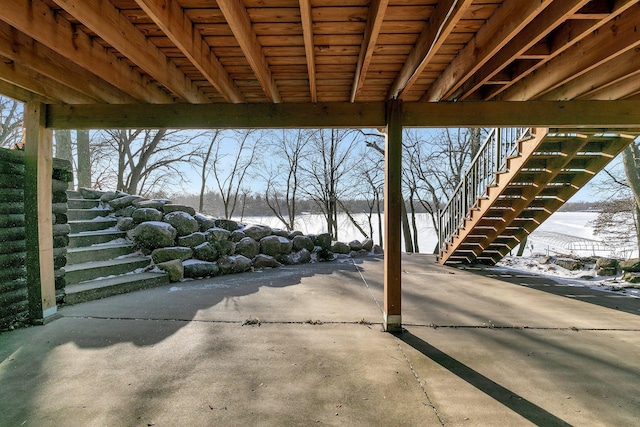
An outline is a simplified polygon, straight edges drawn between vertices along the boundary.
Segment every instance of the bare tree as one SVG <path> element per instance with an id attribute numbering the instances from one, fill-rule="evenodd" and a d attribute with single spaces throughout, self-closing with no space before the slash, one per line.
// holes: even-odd
<path id="1" fill-rule="evenodd" d="M 270 151 L 273 155 L 270 160 L 266 178 L 265 201 L 268 207 L 289 231 L 294 230 L 297 212 L 296 205 L 301 178 L 302 166 L 311 134 L 308 130 L 296 129 L 298 130 L 282 130 L 277 132 L 270 146 Z"/>
<path id="2" fill-rule="evenodd" d="M 0 96 L 0 147 L 8 147 L 17 146 L 23 139 L 23 134 L 22 130 L 23 122 L 23 104 L 8 97 Z"/>
<path id="3" fill-rule="evenodd" d="M 369 236 L 373 237 L 374 233 L 373 216 L 375 211 L 377 218 L 377 226 L 380 246 L 383 246 L 383 231 L 382 210 L 381 206 L 384 192 L 384 160 L 376 153 L 369 150 L 364 153 L 361 161 L 356 164 L 356 172 L 362 179 L 359 187 L 360 191 L 359 196 L 366 202 L 367 210 L 366 214 L 369 232 Z"/>
<path id="4" fill-rule="evenodd" d="M 256 161 L 260 145 L 262 144 L 263 132 L 256 130 L 239 130 L 233 132 L 234 147 L 226 147 L 223 150 L 223 144 L 216 144 L 211 162 L 213 175 L 218 190 L 221 196 L 224 209 L 224 215 L 227 219 L 232 217 L 235 211 L 245 180 L 250 177 L 250 172 Z"/>
<path id="5" fill-rule="evenodd" d="M 131 194 L 138 194 L 145 195 L 184 179 L 183 165 L 189 162 L 193 154 L 193 148 L 190 143 L 200 135 L 196 133 L 188 133 L 175 130 L 168 130 L 131 129 L 127 130 L 108 130 L 102 131 L 100 140 L 96 142 L 95 154 L 101 156 L 97 159 L 99 166 L 97 177 L 104 178 L 110 174 L 116 175 L 116 188 Z M 103 184 L 96 182 L 100 188 Z M 113 160 L 115 156 L 115 165 Z"/>
<path id="6" fill-rule="evenodd" d="M 88 130 L 76 130 L 77 154 L 77 179 L 78 187 L 84 187 L 88 188 L 91 187 L 91 157 L 90 138 L 90 134 Z"/>
<path id="7" fill-rule="evenodd" d="M 73 162 L 72 146 L 72 142 L 71 131 L 66 129 L 60 130 L 54 130 L 55 148 L 55 157 Z"/>
<path id="8" fill-rule="evenodd" d="M 200 185 L 198 208 L 199 212 L 205 213 L 204 204 L 204 200 L 206 188 L 206 184 L 211 170 L 210 167 L 210 159 L 215 145 L 220 145 L 223 135 L 223 131 L 219 129 L 215 129 L 208 134 L 207 137 L 208 144 L 204 144 L 198 147 L 196 152 L 194 154 L 194 165 L 199 167 L 200 179 L 201 180 Z"/>
<path id="9" fill-rule="evenodd" d="M 324 215 L 327 225 L 327 230 L 334 240 L 338 240 L 338 223 L 337 219 L 339 202 L 347 187 L 345 179 L 352 170 L 355 162 L 353 155 L 357 142 L 356 135 L 353 130 L 343 129 L 323 129 L 313 132 L 310 147 L 312 151 L 303 168 L 306 177 L 303 191 L 306 196 L 315 202 Z"/>

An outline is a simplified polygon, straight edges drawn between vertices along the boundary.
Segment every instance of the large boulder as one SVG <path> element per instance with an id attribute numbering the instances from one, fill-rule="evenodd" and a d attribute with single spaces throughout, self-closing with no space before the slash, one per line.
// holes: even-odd
<path id="1" fill-rule="evenodd" d="M 132 229 L 137 225 L 131 217 L 119 217 L 117 221 L 116 228 L 121 231 L 128 231 Z"/>
<path id="2" fill-rule="evenodd" d="M 119 197 L 114 199 L 109 202 L 110 207 L 115 211 L 120 210 L 129 206 L 132 206 L 134 201 L 143 200 L 145 199 L 141 196 L 133 195 L 124 195 L 126 196 Z"/>
<path id="3" fill-rule="evenodd" d="M 140 224 L 133 229 L 127 232 L 127 236 L 142 248 L 151 249 L 173 246 L 177 235 L 176 229 L 168 223 L 156 221 L 148 221 Z"/>
<path id="4" fill-rule="evenodd" d="M 293 258 L 292 259 L 294 264 L 303 264 L 311 262 L 311 252 L 305 248 L 303 248 L 297 252 L 294 252 L 289 255 Z"/>
<path id="5" fill-rule="evenodd" d="M 163 216 L 162 212 L 154 208 L 139 208 L 134 210 L 131 216 L 135 223 L 137 224 L 148 221 L 161 221 Z"/>
<path id="6" fill-rule="evenodd" d="M 198 231 L 184 236 L 179 236 L 177 239 L 178 245 L 183 246 L 190 247 L 192 248 L 203 243 L 208 239 L 206 233 Z"/>
<path id="7" fill-rule="evenodd" d="M 626 272 L 640 272 L 640 258 L 632 258 L 634 259 L 625 260 L 620 262 L 619 265 L 620 269 Z"/>
<path id="8" fill-rule="evenodd" d="M 217 221 L 213 218 L 200 213 L 196 213 L 193 218 L 198 222 L 199 228 L 200 231 L 204 232 L 213 227 L 215 227 L 215 221 Z"/>
<path id="9" fill-rule="evenodd" d="M 250 237 L 257 241 L 259 241 L 263 238 L 267 236 L 271 235 L 271 228 L 265 226 L 259 225 L 253 225 L 248 227 L 247 227 L 242 230 L 246 236 Z"/>
<path id="10" fill-rule="evenodd" d="M 79 189 L 80 195 L 81 193 L 82 198 L 86 199 L 97 200 L 101 198 L 101 196 L 106 192 L 102 191 L 83 187 Z"/>
<path id="11" fill-rule="evenodd" d="M 191 216 L 194 216 L 196 214 L 195 209 L 189 206 L 178 204 L 174 204 L 168 203 L 164 205 L 163 206 L 163 212 L 166 214 L 178 211 L 187 213 Z"/>
<path id="12" fill-rule="evenodd" d="M 213 262 L 209 262 L 200 260 L 195 260 L 191 259 L 183 262 L 184 276 L 186 278 L 200 278 L 214 276 L 219 274 L 220 270 L 217 264 Z"/>
<path id="13" fill-rule="evenodd" d="M 364 248 L 363 247 L 362 243 L 358 240 L 353 240 L 348 243 L 349 247 L 350 247 L 351 251 L 359 251 Z"/>
<path id="14" fill-rule="evenodd" d="M 208 242 L 203 243 L 198 245 L 193 248 L 194 252 L 195 258 L 206 261 L 216 261 L 219 257 L 219 252 L 213 244 Z"/>
<path id="15" fill-rule="evenodd" d="M 362 249 L 366 250 L 367 252 L 371 252 L 373 248 L 374 244 L 374 241 L 370 238 L 366 238 L 362 243 Z"/>
<path id="16" fill-rule="evenodd" d="M 374 245 L 372 249 L 373 254 L 377 255 L 381 255 L 384 254 L 384 251 L 382 247 L 378 245 Z"/>
<path id="17" fill-rule="evenodd" d="M 114 212 L 115 217 L 131 217 L 133 213 L 137 208 L 132 205 L 129 205 L 125 207 Z"/>
<path id="18" fill-rule="evenodd" d="M 249 237 L 245 237 L 236 243 L 235 249 L 235 253 L 242 255 L 248 258 L 253 258 L 259 254 L 260 250 L 260 244 L 253 239 Z"/>
<path id="19" fill-rule="evenodd" d="M 242 255 L 232 255 L 230 256 L 225 256 L 221 257 L 218 261 L 218 265 L 222 274 L 228 274 L 239 273 L 247 271 L 251 269 L 252 264 L 250 259 Z"/>
<path id="20" fill-rule="evenodd" d="M 127 194 L 117 191 L 109 191 L 104 193 L 100 196 L 100 201 L 103 202 L 108 203 L 112 200 L 123 196 Z"/>
<path id="21" fill-rule="evenodd" d="M 225 241 L 229 239 L 231 233 L 227 230 L 222 228 L 216 227 L 212 227 L 206 231 L 207 236 L 207 240 L 211 242 Z"/>
<path id="22" fill-rule="evenodd" d="M 624 280 L 629 283 L 640 283 L 640 272 L 635 272 L 627 271 L 629 272 L 625 272 L 622 278 Z"/>
<path id="23" fill-rule="evenodd" d="M 343 242 L 335 242 L 331 247 L 331 251 L 338 254 L 346 254 L 350 253 L 351 249 L 349 245 Z"/>
<path id="24" fill-rule="evenodd" d="M 242 230 L 234 230 L 232 233 L 231 231 L 230 240 L 237 243 L 238 242 L 243 239 L 243 238 L 248 237 Z"/>
<path id="25" fill-rule="evenodd" d="M 151 208 L 159 210 L 162 210 L 163 206 L 170 202 L 167 200 L 163 200 L 155 199 L 153 200 L 139 200 L 135 201 L 132 203 L 134 207 L 141 208 Z"/>
<path id="26" fill-rule="evenodd" d="M 253 259 L 253 263 L 254 269 L 271 268 L 276 268 L 282 266 L 274 257 L 263 254 L 257 254 Z"/>
<path id="27" fill-rule="evenodd" d="M 290 233 L 288 231 L 281 229 L 277 228 L 273 228 L 275 229 L 272 229 L 272 233 L 270 234 L 283 237 L 290 239 L 289 236 Z"/>
<path id="28" fill-rule="evenodd" d="M 153 250 L 151 256 L 154 263 L 158 264 L 173 260 L 178 260 L 183 261 L 192 258 L 193 254 L 193 250 L 191 248 L 178 246 L 168 247 L 160 248 Z"/>
<path id="29" fill-rule="evenodd" d="M 170 282 L 177 282 L 183 279 L 184 275 L 184 268 L 181 260 L 177 259 L 172 260 L 157 264 L 156 265 L 159 269 L 168 273 L 169 278 Z"/>
<path id="30" fill-rule="evenodd" d="M 293 248 L 295 251 L 299 251 L 302 249 L 307 249 L 308 251 L 312 251 L 314 247 L 314 244 L 311 238 L 307 236 L 301 235 L 295 235 L 292 240 L 293 244 Z"/>
<path id="31" fill-rule="evenodd" d="M 183 211 L 174 211 L 164 215 L 163 221 L 168 223 L 172 225 L 176 230 L 178 236 L 185 236 L 197 231 L 199 229 L 197 221 L 193 217 L 193 216 Z"/>
<path id="32" fill-rule="evenodd" d="M 598 258 L 596 261 L 596 266 L 601 269 L 616 269 L 618 265 L 618 260 L 614 258 Z"/>
<path id="33" fill-rule="evenodd" d="M 321 233 L 323 234 L 315 235 L 310 235 L 313 241 L 314 245 L 328 250 L 331 248 L 331 244 L 332 240 L 331 235 L 328 233 Z"/>
<path id="34" fill-rule="evenodd" d="M 561 267 L 571 271 L 579 270 L 582 266 L 581 262 L 578 260 L 571 258 L 554 258 L 553 263 Z"/>
<path id="35" fill-rule="evenodd" d="M 215 227 L 218 227 L 226 230 L 230 232 L 240 229 L 241 227 L 237 222 L 229 219 L 216 219 L 215 222 Z"/>
<path id="36" fill-rule="evenodd" d="M 293 246 L 292 242 L 285 237 L 279 236 L 267 236 L 261 239 L 260 242 L 261 253 L 272 256 L 276 256 L 282 254 L 288 254 L 291 250 Z"/>

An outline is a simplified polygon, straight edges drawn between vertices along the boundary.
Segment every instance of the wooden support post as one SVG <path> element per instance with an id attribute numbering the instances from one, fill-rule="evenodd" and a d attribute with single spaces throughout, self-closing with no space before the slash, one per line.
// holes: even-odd
<path id="1" fill-rule="evenodd" d="M 56 313 L 57 309 L 56 303 L 53 252 L 52 207 L 52 130 L 45 128 L 45 104 L 31 102 L 25 105 L 24 124 L 26 131 L 25 158 L 25 184 L 24 188 L 25 202 L 25 226 L 27 253 L 26 261 L 29 299 L 29 308 L 31 319 L 35 322 L 40 322 Z"/>
<path id="2" fill-rule="evenodd" d="M 401 185 L 402 163 L 402 102 L 398 100 L 392 100 L 387 103 L 387 123 L 385 149 L 385 181 L 384 194 L 385 234 L 384 238 L 385 244 L 384 267 L 384 330 L 390 332 L 402 332 L 401 308 L 401 220 L 403 199 Z"/>

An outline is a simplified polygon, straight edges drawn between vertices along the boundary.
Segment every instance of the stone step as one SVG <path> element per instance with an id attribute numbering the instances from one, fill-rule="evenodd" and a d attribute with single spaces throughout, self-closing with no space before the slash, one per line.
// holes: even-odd
<path id="1" fill-rule="evenodd" d="M 103 244 L 121 238 L 125 238 L 126 233 L 122 231 L 102 230 L 104 231 L 98 231 L 82 233 L 75 233 L 69 234 L 69 248 L 76 248 L 89 246 Z M 122 241 L 117 243 L 123 243 Z"/>
<path id="2" fill-rule="evenodd" d="M 137 269 L 147 267 L 150 263 L 150 257 L 144 257 L 137 256 L 133 257 L 129 257 L 99 261 L 93 261 L 76 264 L 67 265 L 65 268 L 65 277 L 67 284 L 74 284 L 99 278 L 119 275 L 132 272 Z"/>
<path id="3" fill-rule="evenodd" d="M 105 230 L 115 226 L 117 224 L 117 220 L 114 218 L 97 217 L 92 220 L 68 221 L 71 231 L 71 233 L 79 233 L 84 232 Z"/>
<path id="4" fill-rule="evenodd" d="M 80 199 L 84 199 L 83 198 L 80 192 L 75 190 L 67 190 L 66 193 L 68 198 Z"/>
<path id="5" fill-rule="evenodd" d="M 68 198 L 67 203 L 69 209 L 90 209 L 98 207 L 100 204 L 100 200 L 92 200 L 79 198 L 77 199 Z"/>
<path id="6" fill-rule="evenodd" d="M 69 248 L 67 251 L 67 265 L 76 264 L 92 261 L 105 261 L 135 252 L 135 248 L 133 244 L 123 243 L 125 244 L 113 244 L 111 245 L 105 244 L 94 246 L 74 248 Z"/>
<path id="7" fill-rule="evenodd" d="M 168 275 L 164 273 L 138 273 L 134 274 L 126 274 L 108 278 L 88 281 L 72 285 L 67 285 L 66 290 L 65 303 L 70 304 L 74 304 L 144 289 L 161 286 L 168 285 L 169 281 Z"/>
<path id="8" fill-rule="evenodd" d="M 97 217 L 104 217 L 110 214 L 110 209 L 102 209 L 94 208 L 92 209 L 68 209 L 67 213 L 69 221 L 90 220 Z"/>

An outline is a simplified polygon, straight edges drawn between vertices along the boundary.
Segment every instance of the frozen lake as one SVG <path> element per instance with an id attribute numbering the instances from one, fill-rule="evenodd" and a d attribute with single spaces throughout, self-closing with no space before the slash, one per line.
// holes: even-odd
<path id="1" fill-rule="evenodd" d="M 536 234 L 552 233 L 573 236 L 577 238 L 589 239 L 599 241 L 598 237 L 593 235 L 593 228 L 590 224 L 598 214 L 594 212 L 556 212 L 533 233 L 531 238 L 535 252 L 543 252 L 552 251 L 563 248 L 553 248 L 541 241 L 536 240 Z M 417 214 L 416 219 L 418 231 L 418 241 L 420 253 L 432 253 L 438 240 L 429 214 Z M 296 222 L 296 229 L 306 234 L 319 234 L 326 230 L 324 216 L 315 214 L 300 214 Z M 341 214 L 338 219 L 339 227 L 339 240 L 346 242 L 356 239 L 364 240 L 362 233 L 356 228 L 345 214 Z M 244 217 L 242 221 L 246 223 L 264 224 L 274 228 L 283 228 L 282 223 L 275 217 Z M 355 219 L 365 231 L 369 230 L 366 214 L 354 214 Z M 379 236 L 377 230 L 377 219 L 374 215 L 373 221 L 374 231 L 373 240 L 379 243 Z M 592 248 L 575 254 L 586 256 L 594 254 Z M 598 251 L 596 255 L 606 256 L 611 254 Z M 525 255 L 531 255 L 530 245 L 525 251 Z"/>

